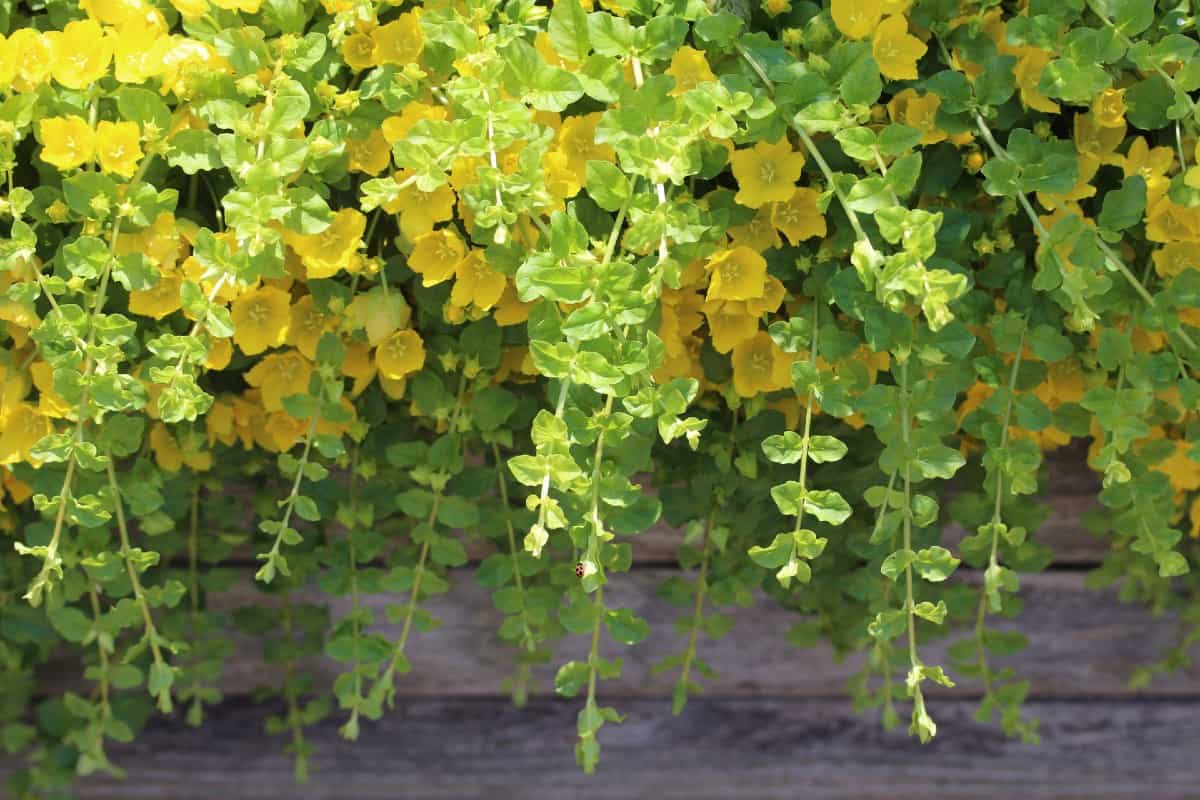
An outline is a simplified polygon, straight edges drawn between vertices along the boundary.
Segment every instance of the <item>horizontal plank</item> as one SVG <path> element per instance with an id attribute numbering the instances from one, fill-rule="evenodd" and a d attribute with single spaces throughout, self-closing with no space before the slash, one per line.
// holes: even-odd
<path id="1" fill-rule="evenodd" d="M 1055 564 L 1069 566 L 1091 566 L 1100 564 L 1109 546 L 1106 540 L 1088 534 L 1081 528 L 1080 521 L 1085 513 L 1099 507 L 1096 491 L 1084 491 L 1080 493 L 1057 493 L 1041 499 L 1051 505 L 1046 519 L 1033 535 L 1037 541 L 1049 547 L 1053 551 Z M 662 522 L 627 540 L 632 544 L 635 565 L 661 566 L 675 563 L 679 546 L 684 537 L 684 531 Z M 468 556 L 477 561 L 495 551 L 490 543 L 474 539 L 467 544 Z M 945 545 L 954 548 L 968 532 L 954 522 L 946 526 L 944 535 Z"/>
<path id="2" fill-rule="evenodd" d="M 1053 572 L 1024 577 L 1022 592 L 1026 605 L 1021 618 L 996 625 L 1020 630 L 1030 638 L 1023 653 L 998 663 L 1010 665 L 1031 683 L 1032 697 L 1127 696 L 1129 673 L 1175 643 L 1180 630 L 1169 616 L 1154 617 L 1142 607 L 1119 603 L 1113 593 L 1085 588 L 1082 573 Z M 750 608 L 728 610 L 734 619 L 734 629 L 721 640 L 700 639 L 700 654 L 719 674 L 714 680 L 701 680 L 711 692 L 727 695 L 843 696 L 847 678 L 862 666 L 858 655 L 838 662 L 827 645 L 801 650 L 787 642 L 786 631 L 801 618 L 764 598 Z M 413 671 L 397 679 L 397 691 L 408 696 L 434 696 L 450 692 L 476 696 L 502 695 L 502 681 L 513 672 L 514 649 L 498 640 L 495 633 L 501 619 L 488 594 L 466 571 L 452 571 L 450 593 L 429 600 L 425 607 L 443 623 L 436 630 L 412 635 L 407 650 Z M 647 569 L 616 576 L 605 591 L 609 607 L 628 607 L 648 620 L 653 631 L 648 639 L 631 648 L 605 642 L 605 656 L 624 658 L 622 677 L 605 683 L 605 691 L 637 696 L 666 696 L 670 692 L 677 673 L 652 674 L 653 664 L 684 649 L 684 637 L 674 630 L 673 621 L 687 612 L 667 604 L 655 592 L 662 581 L 678 573 L 663 569 Z M 227 694 L 238 695 L 280 680 L 278 669 L 262 665 L 257 643 L 240 635 L 221 682 Z M 555 664 L 534 668 L 532 691 L 549 695 L 557 662 L 586 658 L 587 642 L 577 635 L 560 643 Z M 1200 667 L 1156 680 L 1147 691 L 1156 696 L 1187 695 L 1200 686 Z M 212 599 L 213 607 L 225 610 L 271 600 L 254 589 L 249 571 L 236 589 Z M 321 657 L 304 663 L 322 685 L 329 685 L 345 666 Z M 43 677 L 55 686 L 74 685 L 78 680 L 78 665 L 58 662 Z M 921 643 L 925 663 L 943 663 L 948 640 Z M 347 613 L 349 600 L 312 594 L 312 601 L 331 602 L 334 615 Z M 393 596 L 367 596 L 363 603 L 377 609 L 403 600 Z M 970 695 L 978 688 L 968 681 L 954 691 L 956 696 Z M 399 626 L 383 624 L 378 630 L 394 639 Z"/>
<path id="3" fill-rule="evenodd" d="M 538 700 L 519 710 L 498 699 L 405 699 L 381 722 L 365 725 L 359 742 L 342 742 L 331 719 L 307 731 L 314 748 L 309 783 L 295 787 L 290 759 L 281 752 L 285 739 L 263 734 L 264 710 L 237 703 L 216 708 L 200 730 L 169 721 L 155 721 L 132 745 L 111 747 L 111 757 L 130 771 L 124 782 L 94 775 L 80 784 L 82 800 L 131 800 L 167 797 L 177 800 L 205 800 L 220 796 L 269 800 L 432 800 L 482 797 L 611 799 L 651 797 L 725 800 L 736 797 L 878 800 L 938 796 L 963 800 L 1069 800 L 1179 800 L 1196 797 L 1200 768 L 1193 746 L 1200 736 L 1200 701 L 1146 702 L 1089 700 L 1029 703 L 1027 711 L 1041 719 L 1041 745 L 1022 745 L 972 721 L 973 703 L 946 700 L 932 704 L 940 735 L 924 748 L 898 731 L 884 732 L 874 718 L 855 715 L 842 700 L 785 698 L 712 698 L 692 701 L 680 718 L 671 717 L 666 700 L 626 699 L 613 703 L 629 718 L 600 732 L 601 763 L 596 776 L 581 775 L 571 756 L 577 702 Z"/>

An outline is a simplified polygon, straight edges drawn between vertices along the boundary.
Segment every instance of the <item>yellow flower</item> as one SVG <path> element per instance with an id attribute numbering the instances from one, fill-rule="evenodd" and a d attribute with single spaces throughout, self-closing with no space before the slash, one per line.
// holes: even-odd
<path id="1" fill-rule="evenodd" d="M 769 16 L 774 17 L 787 12 L 791 11 L 791 5 L 790 0 L 764 0 L 763 7 Z"/>
<path id="2" fill-rule="evenodd" d="M 1156 271 L 1161 277 L 1174 277 L 1189 269 L 1200 270 L 1200 249 L 1187 243 L 1166 243 L 1152 255 Z"/>
<path id="3" fill-rule="evenodd" d="M 595 139 L 596 129 L 602 115 L 597 112 L 589 114 L 569 117 L 563 120 L 557 134 L 557 150 L 567 156 L 569 167 L 575 172 L 577 181 L 583 185 L 586 181 L 586 164 L 588 160 L 613 161 L 616 155 L 609 145 L 596 143 Z"/>
<path id="4" fill-rule="evenodd" d="M 113 43 L 99 23 L 89 19 L 67 23 L 62 32 L 47 32 L 52 54 L 52 75 L 59 84 L 72 89 L 81 89 L 85 88 L 105 75 L 113 54 Z"/>
<path id="5" fill-rule="evenodd" d="M 346 322 L 351 330 L 363 330 L 367 336 L 367 343 L 373 348 L 394 331 L 408 326 L 411 318 L 411 310 L 401 292 L 387 290 L 384 286 L 380 285 L 366 292 L 359 292 L 344 312 Z"/>
<path id="6" fill-rule="evenodd" d="M 471 304 L 481 310 L 488 310 L 498 302 L 506 286 L 505 275 L 490 266 L 481 250 L 472 250 L 459 263 L 456 269 L 456 280 L 451 293 L 451 303 L 464 307 Z"/>
<path id="7" fill-rule="evenodd" d="M 1174 151 L 1169 147 L 1149 147 L 1144 137 L 1137 137 L 1132 142 L 1124 159 L 1123 168 L 1125 176 L 1140 175 L 1147 183 L 1147 208 L 1154 206 L 1166 193 L 1171 181 L 1165 176 L 1174 164 Z"/>
<path id="8" fill-rule="evenodd" d="M 267 349 L 280 346 L 285 342 L 290 322 L 290 306 L 288 293 L 278 288 L 263 286 L 244 293 L 235 300 L 232 306 L 231 315 L 235 328 L 233 340 L 246 355 L 254 355 Z"/>
<path id="9" fill-rule="evenodd" d="M 377 175 L 390 165 L 391 149 L 381 130 L 374 129 L 366 139 L 347 139 L 346 148 L 349 155 L 349 169 L 371 175 Z"/>
<path id="10" fill-rule="evenodd" d="M 308 279 L 330 278 L 341 270 L 350 268 L 354 257 L 360 245 L 366 222 L 365 216 L 356 209 L 346 208 L 336 212 L 330 225 L 320 233 L 308 235 L 289 233 L 284 236 L 287 242 L 301 258 Z"/>
<path id="11" fill-rule="evenodd" d="M 881 0 L 832 0 L 831 7 L 831 13 L 836 27 L 846 36 L 852 39 L 863 39 L 870 35 L 879 23 L 882 16 L 882 5 Z"/>
<path id="12" fill-rule="evenodd" d="M 0 465 L 12 464 L 30 460 L 30 450 L 39 440 L 53 432 L 50 421 L 41 415 L 32 405 L 21 402 L 8 415 L 4 425 L 0 430 Z"/>
<path id="13" fill-rule="evenodd" d="M 1146 236 L 1148 240 L 1161 243 L 1178 242 L 1200 243 L 1200 208 L 1193 209 L 1178 205 L 1167 197 L 1163 197 L 1147 212 Z"/>
<path id="14" fill-rule="evenodd" d="M 287 343 L 295 347 L 308 359 L 315 360 L 318 341 L 325 332 L 331 331 L 336 327 L 337 321 L 335 317 L 316 308 L 312 295 L 305 295 L 291 307 Z"/>
<path id="15" fill-rule="evenodd" d="M 529 317 L 532 304 L 525 303 L 520 301 L 514 284 L 509 280 L 493 312 L 493 318 L 499 326 L 510 326 L 524 323 Z"/>
<path id="16" fill-rule="evenodd" d="M 1104 127 L 1123 127 L 1125 123 L 1126 106 L 1123 99 L 1125 90 L 1109 88 L 1097 95 L 1094 99 L 1091 107 L 1093 115 L 1098 124 Z"/>
<path id="17" fill-rule="evenodd" d="M 745 300 L 746 313 L 756 316 L 776 311 L 781 305 L 786 294 L 786 289 L 780 280 L 771 275 L 767 275 L 762 297 Z"/>
<path id="18" fill-rule="evenodd" d="M 116 174 L 127 178 L 133 175 L 143 154 L 140 148 L 140 128 L 136 122 L 116 122 L 102 121 L 98 124 L 95 139 L 95 148 L 103 171 Z"/>
<path id="19" fill-rule="evenodd" d="M 554 48 L 552 40 L 547 31 L 540 31 L 535 35 L 534 42 L 534 47 L 536 51 L 547 65 L 562 68 L 570 69 L 574 64 L 561 57 Z"/>
<path id="20" fill-rule="evenodd" d="M 404 66 L 417 63 L 422 55 L 424 39 L 417 12 L 409 12 L 401 15 L 394 21 L 376 28 L 372 31 L 371 36 L 374 43 L 377 63 Z"/>
<path id="21" fill-rule="evenodd" d="M 170 0 L 171 5 L 186 19 L 191 20 L 202 16 L 207 12 L 209 5 L 207 0 Z"/>
<path id="22" fill-rule="evenodd" d="M 453 217 L 454 205 L 456 198 L 454 191 L 449 185 L 443 184 L 431 192 L 422 192 L 414 183 L 401 189 L 396 196 L 383 205 L 384 210 L 393 214 L 400 214 L 399 223 L 401 231 L 405 238 L 412 242 L 422 235 L 432 231 L 436 223 L 449 220 Z M 402 186 L 412 174 L 407 171 L 401 171 L 394 174 L 393 179 Z"/>
<path id="23" fill-rule="evenodd" d="M 427 287 L 440 283 L 450 278 L 466 254 L 465 245 L 454 231 L 447 228 L 424 234 L 416 238 L 413 250 L 408 259 L 408 264 L 411 269 L 422 276 L 422 284 Z"/>
<path id="24" fill-rule="evenodd" d="M 228 339 L 218 339 L 210 336 L 208 342 L 208 349 L 204 364 L 205 368 L 211 371 L 220 371 L 228 367 L 232 357 L 232 342 Z"/>
<path id="25" fill-rule="evenodd" d="M 542 158 L 543 172 L 547 191 L 555 200 L 562 201 L 573 197 L 581 190 L 582 185 L 573 169 L 571 169 L 568 157 L 560 151 L 547 151 Z M 562 208 L 561 201 L 556 207 Z"/>
<path id="26" fill-rule="evenodd" d="M 772 206 L 772 222 L 784 235 L 793 246 L 805 239 L 825 236 L 827 232 L 826 222 L 818 207 L 820 193 L 810 188 L 798 188 L 787 201 L 776 203 Z"/>
<path id="27" fill-rule="evenodd" d="M 947 138 L 946 133 L 937 127 L 936 116 L 941 100 L 937 94 L 929 93 L 922 96 L 912 89 L 904 89 L 893 97 L 886 106 L 893 122 L 914 128 L 921 132 L 920 144 L 926 145 L 941 142 Z"/>
<path id="28" fill-rule="evenodd" d="M 13 57 L 16 72 L 12 85 L 19 91 L 31 91 L 49 79 L 54 58 L 50 36 L 32 28 L 20 28 L 12 33 L 7 45 Z"/>
<path id="29" fill-rule="evenodd" d="M 1076 114 L 1074 120 L 1074 141 L 1080 155 L 1097 159 L 1101 164 L 1120 165 L 1124 159 L 1115 151 L 1124 141 L 1127 126 L 1122 120 L 1115 127 L 1100 127 L 1091 113 L 1087 114 Z"/>
<path id="30" fill-rule="evenodd" d="M 1178 440 L 1174 442 L 1175 448 L 1171 455 L 1151 467 L 1165 473 L 1169 476 L 1172 487 L 1178 492 L 1188 492 L 1200 489 L 1200 464 L 1188 457 L 1190 446 L 1186 440 Z"/>
<path id="31" fill-rule="evenodd" d="M 768 204 L 761 207 L 746 224 L 730 227 L 728 233 L 734 245 L 748 247 L 753 250 L 760 252 L 780 247 L 782 243 L 777 231 L 771 220 L 771 207 L 775 204 Z"/>
<path id="32" fill-rule="evenodd" d="M 377 62 L 375 41 L 370 35 L 362 33 L 356 33 L 347 37 L 342 43 L 342 55 L 345 62 L 352 70 L 359 71 L 375 66 Z"/>
<path id="33" fill-rule="evenodd" d="M 734 388 L 738 395 L 746 398 L 788 387 L 791 383 L 789 358 L 778 347 L 766 331 L 758 331 L 753 337 L 740 343 L 733 348 L 732 359 Z"/>
<path id="34" fill-rule="evenodd" d="M 672 57 L 670 66 L 664 71 L 675 79 L 675 87 L 670 93 L 675 96 L 682 94 L 703 83 L 714 81 L 715 76 L 711 69 L 703 52 L 687 46 L 682 46 Z"/>
<path id="35" fill-rule="evenodd" d="M 39 120 L 39 131 L 43 146 L 41 159 L 61 170 L 66 170 L 78 167 L 92 159 L 95 146 L 95 134 L 84 119 L 74 115 L 66 117 L 52 117 Z"/>
<path id="36" fill-rule="evenodd" d="M 405 106 L 400 114 L 386 118 L 381 125 L 381 129 L 389 145 L 406 138 L 413 125 L 423 120 L 431 120 L 438 121 L 447 119 L 448 111 L 444 106 L 414 101 Z"/>
<path id="37" fill-rule="evenodd" d="M 872 44 L 872 51 L 880 71 L 886 77 L 893 80 L 912 80 L 918 77 L 916 63 L 927 51 L 926 45 L 908 32 L 907 19 L 902 16 L 890 16 L 879 24 L 873 35 Z"/>
<path id="38" fill-rule="evenodd" d="M 740 343 L 753 337 L 758 330 L 758 316 L 748 313 L 745 302 L 710 301 L 705 303 L 702 310 L 707 320 L 713 348 L 720 353 L 727 353 Z"/>
<path id="39" fill-rule="evenodd" d="M 283 411 L 282 399 L 297 394 L 306 394 L 313 370 L 312 363 L 295 349 L 267 355 L 245 374 L 245 380 L 250 386 L 260 389 L 263 408 L 268 412 Z"/>
<path id="40" fill-rule="evenodd" d="M 167 316 L 181 308 L 181 290 L 183 282 L 182 277 L 175 275 L 162 275 L 150 289 L 131 291 L 129 297 L 129 311 L 134 314 L 159 319 Z"/>
<path id="41" fill-rule="evenodd" d="M 164 59 L 171 45 L 165 22 L 158 12 L 149 12 L 139 17 L 134 17 L 121 24 L 115 39 L 114 50 L 115 76 L 119 82 L 133 84 L 141 83 L 165 71 Z"/>
<path id="42" fill-rule="evenodd" d="M 54 386 L 53 368 L 46 361 L 37 361 L 30 365 L 29 372 L 38 391 L 38 412 L 48 418 L 64 418 L 75 409 L 75 405 L 67 402 L 57 391 Z"/>
<path id="43" fill-rule="evenodd" d="M 381 376 L 390 380 L 398 380 L 418 371 L 422 368 L 425 358 L 425 352 L 422 339 L 416 332 L 410 329 L 406 329 L 395 332 L 380 344 L 375 355 L 375 364 Z"/>
<path id="44" fill-rule="evenodd" d="M 1014 72 L 1022 102 L 1031 109 L 1048 113 L 1059 113 L 1060 106 L 1039 91 L 1038 86 L 1042 72 L 1053 57 L 1052 53 L 1036 48 L 1028 48 L 1015 65 Z"/>
<path id="45" fill-rule="evenodd" d="M 149 446 L 154 454 L 156 463 L 159 468 L 171 472 L 178 472 L 183 467 L 183 456 L 178 445 L 164 423 L 157 422 L 152 426 L 149 436 Z"/>
<path id="46" fill-rule="evenodd" d="M 719 253 L 710 258 L 708 265 L 711 275 L 707 296 L 707 300 L 744 300 L 762 297 L 764 291 L 767 265 L 765 259 L 753 250 L 743 246 L 739 246 Z"/>
<path id="47" fill-rule="evenodd" d="M 149 9 L 139 0 L 80 0 L 80 6 L 90 18 L 106 25 L 118 26 L 147 13 Z"/>
<path id="48" fill-rule="evenodd" d="M 805 161 L 803 154 L 792 149 L 785 136 L 776 143 L 758 142 L 751 148 L 734 151 L 729 157 L 733 173 L 739 187 L 735 199 L 739 204 L 752 208 L 758 208 L 766 203 L 784 201 L 791 197 Z"/>
<path id="49" fill-rule="evenodd" d="M 17 56 L 16 49 L 10 40 L 0 34 L 0 89 L 8 91 L 17 74 Z"/>

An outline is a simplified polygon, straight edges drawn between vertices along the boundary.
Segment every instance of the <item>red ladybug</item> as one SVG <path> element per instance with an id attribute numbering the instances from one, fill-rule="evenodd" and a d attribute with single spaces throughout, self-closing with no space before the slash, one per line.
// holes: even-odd
<path id="1" fill-rule="evenodd" d="M 582 562 L 578 562 L 575 568 L 575 573 L 577 577 L 582 578 L 584 575 L 584 566 Z"/>

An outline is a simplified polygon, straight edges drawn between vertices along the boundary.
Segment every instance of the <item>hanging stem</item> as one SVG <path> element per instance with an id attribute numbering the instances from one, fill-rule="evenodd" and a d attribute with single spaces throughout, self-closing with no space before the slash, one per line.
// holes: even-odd
<path id="1" fill-rule="evenodd" d="M 526 649 L 531 652 L 537 647 L 528 619 L 526 607 L 524 583 L 520 568 L 515 532 L 511 520 L 509 495 L 503 468 L 504 463 L 497 443 L 492 441 L 492 450 L 508 542 L 511 565 L 518 594 L 521 599 L 521 617 L 523 637 L 523 643 Z"/>
<path id="2" fill-rule="evenodd" d="M 681 700 L 685 701 L 688 688 L 691 668 L 696 655 L 698 640 L 708 588 L 708 576 L 711 547 L 711 533 L 717 508 L 714 506 L 705 520 L 703 532 L 703 542 L 699 574 L 697 578 L 696 591 L 687 647 L 683 659 L 676 697 L 673 707 L 674 714 L 678 715 L 684 709 Z"/>
<path id="3" fill-rule="evenodd" d="M 394 675 L 405 656 L 405 649 L 411 630 L 430 548 L 430 539 L 427 538 L 421 545 L 416 566 L 408 604 L 400 635 L 394 647 L 388 666 L 376 685 L 381 686 L 390 708 L 395 702 Z M 451 413 L 449 431 L 451 435 L 457 435 L 456 430 L 463 402 L 466 383 L 465 374 L 461 373 L 454 407 Z M 436 489 L 426 525 L 431 527 L 435 524 L 442 499 L 444 487 Z"/>
<path id="4" fill-rule="evenodd" d="M 1011 368 L 1007 387 L 1008 394 L 1001 422 L 1001 436 L 999 449 L 1002 453 L 1007 447 L 1009 439 L 1009 429 L 1014 402 L 1017 381 L 1022 360 L 1024 343 L 1028 325 L 1028 315 L 1019 337 L 1018 344 Z M 987 611 L 986 582 L 980 593 L 974 632 L 981 676 L 986 694 L 990 694 L 992 678 L 983 641 L 985 619 Z M 1003 469 L 997 466 L 996 474 L 995 497 L 991 522 L 991 537 L 988 570 L 998 568 L 999 527 L 1001 520 L 1003 501 Z"/>
<path id="5" fill-rule="evenodd" d="M 142 615 L 146 636 L 152 656 L 154 667 L 160 669 L 169 669 L 163 657 L 159 642 L 159 637 L 148 602 L 132 557 L 132 548 L 111 453 L 106 452 L 106 469 L 109 486 L 113 499 L 121 545 L 121 554 L 124 560 L 134 597 Z M 169 685 L 157 692 L 158 707 L 164 713 L 170 713 L 172 709 L 172 700 Z"/>

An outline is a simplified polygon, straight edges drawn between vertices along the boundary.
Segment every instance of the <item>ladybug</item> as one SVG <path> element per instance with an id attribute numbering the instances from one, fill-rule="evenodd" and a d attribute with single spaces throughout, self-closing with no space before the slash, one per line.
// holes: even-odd
<path id="1" fill-rule="evenodd" d="M 575 568 L 575 573 L 578 578 L 584 578 L 584 566 L 582 562 L 578 562 Z"/>

